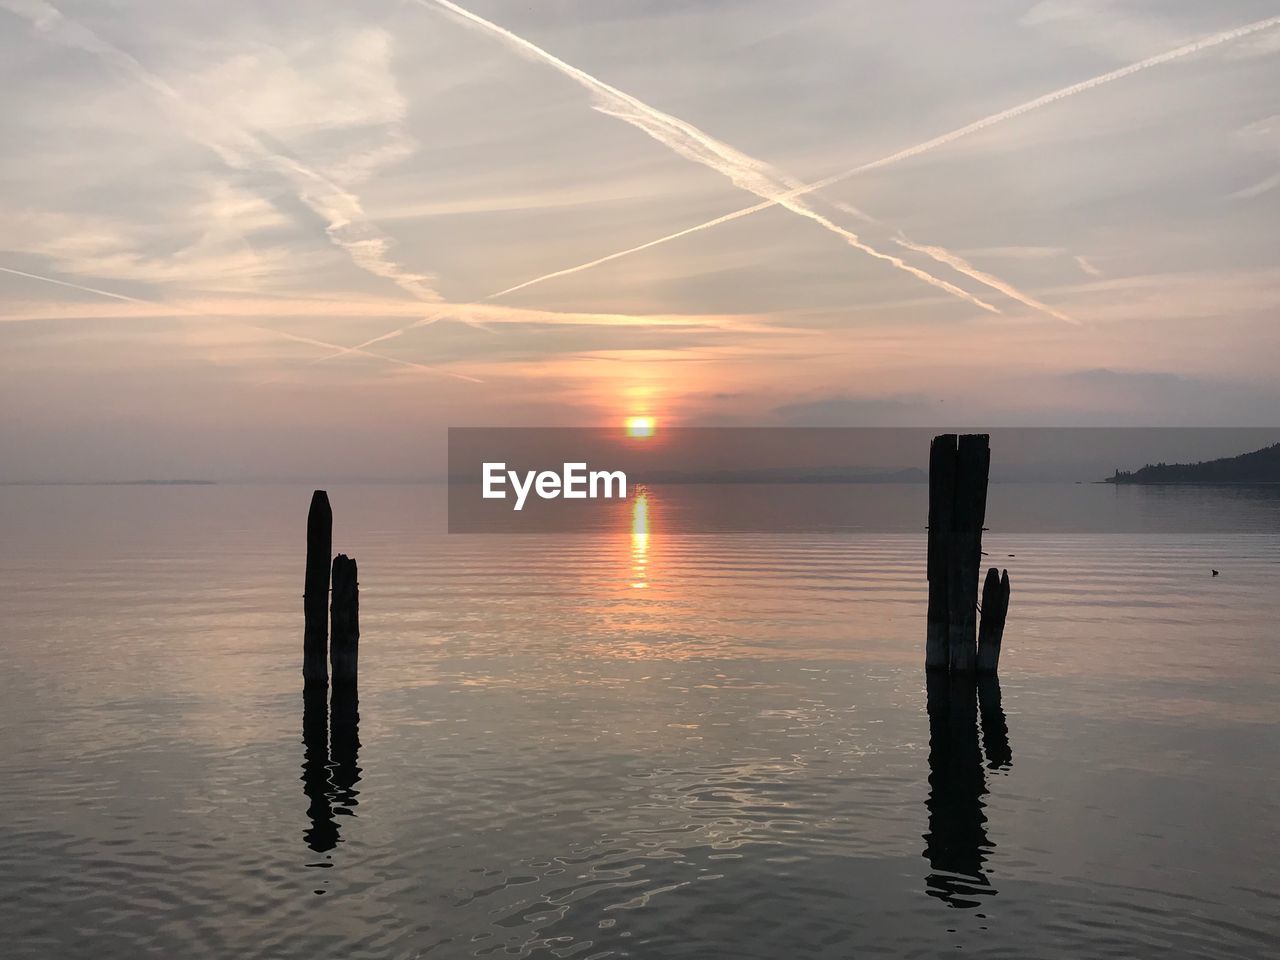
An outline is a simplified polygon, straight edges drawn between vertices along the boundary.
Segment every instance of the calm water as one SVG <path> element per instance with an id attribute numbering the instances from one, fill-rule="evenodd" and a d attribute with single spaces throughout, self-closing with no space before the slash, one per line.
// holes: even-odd
<path id="1" fill-rule="evenodd" d="M 679 502 L 656 493 L 611 534 L 445 537 L 441 491 L 418 486 L 332 487 L 335 549 L 358 556 L 363 590 L 359 705 L 338 705 L 328 739 L 322 702 L 305 716 L 300 673 L 303 540 L 309 488 L 231 486 L 180 488 L 0 488 L 0 650 L 0 920 L 6 957 L 928 957 L 963 950 L 1005 957 L 1274 957 L 1280 930 L 1275 840 L 1280 822 L 1279 526 L 1264 497 L 1253 534 L 1039 534 L 990 531 L 985 549 L 1010 572 L 1014 590 L 999 686 L 926 690 L 922 661 L 925 589 L 923 535 L 681 535 Z M 1241 509 L 1239 497 L 1207 491 L 1181 497 L 1200 516 Z M 1061 513 L 1063 491 L 1044 486 L 1016 492 Z M 1136 511 L 1168 503 L 1127 491 Z M 1115 491 L 1073 490 L 1080 503 Z"/>

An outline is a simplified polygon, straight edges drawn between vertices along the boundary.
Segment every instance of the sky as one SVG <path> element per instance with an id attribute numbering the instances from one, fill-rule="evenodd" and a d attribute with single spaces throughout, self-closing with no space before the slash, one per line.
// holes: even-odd
<path id="1" fill-rule="evenodd" d="M 1280 420 L 1280 2 L 1253 0 L 1030 0 L 776 3 L 763 0 L 423 0 L 196 2 L 189 0 L 0 1 L 0 481 L 178 478 L 415 477 L 437 469 L 447 426 L 605 425 L 644 415 L 667 425 L 1081 425 L 1276 426 Z"/>

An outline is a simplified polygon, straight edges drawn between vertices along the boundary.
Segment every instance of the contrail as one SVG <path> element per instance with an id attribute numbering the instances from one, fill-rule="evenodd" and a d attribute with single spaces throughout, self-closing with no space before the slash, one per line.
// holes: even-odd
<path id="1" fill-rule="evenodd" d="M 632 124 L 680 155 L 716 170 L 741 188 L 765 198 L 760 204 L 672 235 L 571 268 L 538 277 L 481 298 L 482 302 L 493 300 L 529 286 L 586 269 L 750 213 L 780 205 L 818 223 L 864 253 L 887 262 L 929 284 L 988 311 L 998 313 L 999 309 L 954 285 L 906 263 L 900 258 L 875 250 L 855 234 L 837 225 L 797 199 L 806 189 L 803 184 L 713 138 L 692 125 L 663 113 L 595 78 L 515 34 L 446 0 L 413 0 L 424 7 L 439 6 L 492 33 L 521 52 L 555 67 L 597 96 L 597 110 Z M 350 349 L 363 349 L 399 336 L 412 329 L 435 322 L 443 315 L 439 312 L 418 321 L 370 339 Z M 347 351 L 341 350 L 320 361 L 341 357 Z"/>
<path id="2" fill-rule="evenodd" d="M 533 43 L 447 0 L 414 0 L 421 5 L 440 7 L 493 35 L 520 53 L 551 66 L 589 91 L 596 98 L 595 109 L 632 125 L 684 158 L 703 165 L 723 175 L 738 187 L 811 220 L 840 237 L 856 249 L 905 271 L 919 279 L 983 309 L 999 314 L 998 309 L 955 285 L 906 264 L 899 258 L 873 249 L 852 232 L 837 225 L 799 199 L 805 185 L 773 167 L 718 140 L 690 123 L 665 113 L 571 65 Z"/>
<path id="3" fill-rule="evenodd" d="M 132 303 L 148 304 L 152 302 L 133 297 L 79 284 L 0 266 L 0 272 L 87 292 L 104 297 Z"/>
<path id="4" fill-rule="evenodd" d="M 1280 17 L 1273 17 L 1205 37 L 1115 70 L 1056 90 L 917 144 L 806 185 L 796 186 L 776 197 L 766 197 L 761 202 L 641 244 L 573 266 L 535 277 L 486 296 L 485 300 L 495 299 L 550 280 L 578 273 L 701 231 L 754 214 L 853 177 L 929 152 L 990 127 L 1053 103 L 1131 75 L 1279 25 Z M 446 0 L 414 0 L 422 6 L 438 5 L 499 36 L 522 51 L 555 66 L 592 91 L 636 102 L 616 89 L 567 64 L 533 44 Z M 377 338 L 375 342 L 404 333 L 402 329 Z"/>
<path id="5" fill-rule="evenodd" d="M 1012 284 L 977 268 L 964 258 L 941 246 L 915 243 L 900 231 L 894 242 L 899 246 L 927 256 L 957 272 L 1010 298 L 1054 318 L 1073 325 L 1081 326 L 1080 321 L 1057 309 L 1050 306 L 1020 290 Z M 877 219 L 846 202 L 835 202 L 834 207 L 867 223 L 880 224 Z"/>
<path id="6" fill-rule="evenodd" d="M 1079 321 L 1063 312 L 1044 303 L 1020 290 L 1012 284 L 977 268 L 962 257 L 940 246 L 914 243 L 900 231 L 894 242 L 904 248 L 930 257 L 955 271 L 1008 297 L 1058 320 L 1078 326 L 1082 325 Z M 835 207 L 863 221 L 874 224 L 880 223 L 876 218 L 845 202 L 836 202 Z"/>
<path id="7" fill-rule="evenodd" d="M 370 352 L 358 347 L 344 348 L 329 342 L 272 328 L 235 320 L 236 325 L 298 343 L 346 353 L 354 353 L 367 357 L 473 383 L 483 383 L 480 379 L 449 371 L 442 370 L 423 364 Z M 0 272 L 77 290 L 121 301 L 159 307 L 165 311 L 208 319 L 218 319 L 217 315 L 161 302 L 129 296 L 89 286 L 1 266 Z"/>
<path id="8" fill-rule="evenodd" d="M 811 212 L 811 218 L 846 240 L 849 244 L 875 258 L 884 260 L 931 285 L 939 287 L 991 312 L 1000 313 L 996 307 L 949 283 L 906 263 L 902 259 L 879 251 L 862 242 L 858 236 L 840 227 L 815 212 Z M 354 352 L 400 336 L 409 331 L 436 322 L 450 312 L 446 310 L 434 313 L 414 322 L 365 341 L 349 349 Z M 552 274 L 483 297 L 480 302 L 491 301 L 523 287 L 548 279 L 559 274 Z M 322 362 L 340 357 L 349 351 L 345 349 L 340 349 L 335 353 L 319 358 L 315 362 Z M 592 265 L 625 255 L 625 252 L 595 261 Z M 574 273 L 588 267 L 584 265 L 560 273 Z M 760 204 L 760 210 L 772 203 Z M 995 288 L 1003 290 L 1003 285 Z"/>
<path id="9" fill-rule="evenodd" d="M 493 325 L 501 325 L 515 316 L 514 322 L 567 323 L 586 323 L 615 326 L 693 326 L 721 330 L 731 329 L 740 332 L 771 332 L 773 327 L 735 318 L 728 324 L 723 318 L 700 315 L 696 317 L 631 316 L 624 314 L 562 314 L 554 312 L 502 308 L 483 300 L 473 303 L 451 305 L 401 327 L 365 341 L 349 349 L 364 349 L 451 316 L 478 329 L 496 333 Z M 316 358 L 313 363 L 321 363 L 341 356 L 349 350 L 340 348 L 337 352 Z"/>
<path id="10" fill-rule="evenodd" d="M 1056 90 L 873 161 L 865 163 L 796 189 L 783 197 L 770 199 L 632 247 L 570 267 L 539 276 L 507 288 L 490 297 L 503 296 L 550 280 L 574 274 L 777 206 L 787 197 L 797 197 L 829 187 L 844 180 L 921 155 L 998 124 L 1062 100 L 1132 75 L 1280 25 L 1280 17 L 1273 17 L 1208 36 L 1118 69 Z"/>
<path id="11" fill-rule="evenodd" d="M 820 190 L 863 173 L 878 169 L 934 150 L 992 126 L 1147 69 L 1171 62 L 1279 25 L 1280 17 L 1274 17 L 1208 36 L 1129 65 L 1053 91 L 922 142 L 790 191 L 796 197 Z M 758 203 L 675 232 L 577 265 L 541 275 L 488 295 L 484 300 L 493 300 L 550 280 L 578 273 L 771 208 L 782 203 L 782 197 L 765 199 Z M 430 6 L 432 2 L 453 9 L 456 14 L 501 34 L 501 29 L 464 10 L 442 0 L 414 0 L 423 6 Z M 542 59 L 552 57 L 517 36 L 508 34 L 511 42 Z M 393 331 L 360 345 L 359 349 L 401 335 L 416 324 Z M 601 83 L 581 74 L 591 83 Z M 576 69 L 564 64 L 570 72 Z"/>
<path id="12" fill-rule="evenodd" d="M 189 137 L 217 154 L 222 161 L 236 170 L 245 167 L 245 155 L 253 156 L 290 182 L 300 201 L 323 220 L 330 241 L 345 252 L 356 266 L 374 275 L 391 281 L 417 298 L 432 303 L 442 298 L 427 285 L 428 277 L 409 271 L 393 260 L 388 253 L 391 243 L 365 216 L 358 198 L 319 172 L 280 151 L 270 148 L 259 136 L 192 102 L 131 55 L 65 15 L 45 0 L 0 0 L 0 6 L 30 23 L 35 30 L 67 46 L 90 53 L 136 81 L 179 112 Z"/>
<path id="13" fill-rule="evenodd" d="M 895 238 L 895 243 L 907 249 L 926 255 L 979 282 L 1027 306 L 1067 323 L 1080 326 L 1080 321 L 1026 294 L 1004 281 L 980 270 L 961 257 L 941 247 L 914 243 L 904 236 Z"/>
<path id="14" fill-rule="evenodd" d="M 772 200 L 766 200 L 757 204 L 653 240 L 571 267 L 562 269 L 527 280 L 490 295 L 484 299 L 494 299 L 553 279 L 578 273 L 592 268 L 666 243 L 773 207 L 777 204 Z"/>

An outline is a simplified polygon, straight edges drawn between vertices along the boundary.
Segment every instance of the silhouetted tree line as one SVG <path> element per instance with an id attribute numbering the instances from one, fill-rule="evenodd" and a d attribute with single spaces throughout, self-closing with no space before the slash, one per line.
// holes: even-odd
<path id="1" fill-rule="evenodd" d="M 1117 471 L 1105 482 L 1145 484 L 1176 483 L 1280 483 L 1280 442 L 1263 449 L 1233 457 L 1188 464 L 1149 464 L 1136 471 Z"/>

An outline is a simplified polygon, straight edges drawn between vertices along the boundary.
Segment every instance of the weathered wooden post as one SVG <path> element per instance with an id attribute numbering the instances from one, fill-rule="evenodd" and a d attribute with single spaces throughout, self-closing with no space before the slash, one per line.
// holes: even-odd
<path id="1" fill-rule="evenodd" d="M 955 434 L 944 434 L 933 439 L 930 450 L 927 575 L 929 584 L 926 649 L 926 669 L 949 669 L 950 657 L 948 639 L 949 622 L 948 605 L 948 581 L 951 531 L 955 494 L 957 438 Z"/>
<path id="2" fill-rule="evenodd" d="M 306 570 L 304 592 L 304 653 L 303 676 L 307 684 L 328 682 L 327 650 L 329 584 L 332 541 L 332 512 L 326 491 L 316 490 L 313 494 L 308 517 Z"/>
<path id="3" fill-rule="evenodd" d="M 996 674 L 998 667 L 1002 638 L 1009 604 L 1010 588 L 1007 569 L 1002 574 L 993 566 L 988 572 L 983 590 L 981 626 L 978 639 L 977 672 L 984 674 Z"/>
<path id="4" fill-rule="evenodd" d="M 334 558 L 332 567 L 331 640 L 330 652 L 333 683 L 336 689 L 341 685 L 356 685 L 358 672 L 359 607 L 358 573 L 356 561 L 340 553 Z"/>
<path id="5" fill-rule="evenodd" d="M 974 673 L 977 659 L 977 591 L 990 462 L 989 436 L 983 434 L 936 436 L 931 443 L 928 555 L 927 565 L 929 588 L 926 646 L 926 667 L 963 674 Z"/>
<path id="6" fill-rule="evenodd" d="M 955 490 L 948 585 L 950 669 L 953 673 L 970 674 L 975 671 L 976 659 L 978 580 L 981 561 L 981 540 L 985 514 L 990 456 L 988 435 L 960 435 L 957 452 Z"/>

